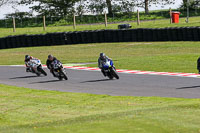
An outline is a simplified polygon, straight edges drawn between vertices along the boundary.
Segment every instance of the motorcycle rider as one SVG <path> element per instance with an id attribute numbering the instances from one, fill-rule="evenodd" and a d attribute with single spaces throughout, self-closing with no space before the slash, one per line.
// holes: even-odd
<path id="1" fill-rule="evenodd" d="M 197 61 L 197 68 L 199 72 L 200 75 L 200 56 Z"/>
<path id="2" fill-rule="evenodd" d="M 48 54 L 48 58 L 46 62 L 47 67 L 53 75 L 55 78 L 55 74 L 53 68 L 53 63 L 56 59 L 59 63 L 61 61 L 57 60 L 57 58 L 50 54 L 49 56 Z"/>
<path id="3" fill-rule="evenodd" d="M 98 60 L 98 66 L 101 70 L 101 71 L 105 77 L 106 75 L 105 71 L 103 67 L 104 62 L 105 64 L 107 60 L 111 60 L 108 56 L 107 57 L 105 53 L 100 53 L 100 56 Z"/>
<path id="4" fill-rule="evenodd" d="M 30 64 L 32 60 L 40 60 L 29 55 L 26 55 L 25 58 L 26 72 L 36 71 L 37 68 L 34 67 L 30 65 Z M 33 71 L 32 69 L 33 67 Z"/>

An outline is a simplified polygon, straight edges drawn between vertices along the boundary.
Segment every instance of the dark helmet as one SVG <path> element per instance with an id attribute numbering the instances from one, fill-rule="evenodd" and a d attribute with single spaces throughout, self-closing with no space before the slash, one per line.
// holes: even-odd
<path id="1" fill-rule="evenodd" d="M 31 59 L 31 56 L 27 55 L 26 54 L 25 59 L 27 61 Z"/>
<path id="2" fill-rule="evenodd" d="M 100 53 L 100 57 L 101 59 L 105 59 L 106 55 L 105 53 Z"/>
<path id="3" fill-rule="evenodd" d="M 48 54 L 48 59 L 55 57 L 54 56 L 50 54 L 49 56 Z"/>

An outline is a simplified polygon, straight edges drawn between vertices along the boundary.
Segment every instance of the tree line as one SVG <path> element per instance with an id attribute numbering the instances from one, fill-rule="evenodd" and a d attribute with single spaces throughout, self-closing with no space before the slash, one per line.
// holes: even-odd
<path id="1" fill-rule="evenodd" d="M 7 4 L 11 4 L 16 5 L 16 4 L 23 5 L 29 5 L 31 10 L 36 12 L 40 15 L 51 16 L 62 16 L 64 17 L 68 15 L 74 14 L 74 13 L 78 15 L 89 14 L 101 14 L 106 11 L 107 11 L 108 15 L 113 15 L 113 13 L 127 13 L 132 12 L 134 11 L 136 7 L 144 8 L 146 14 L 150 13 L 149 12 L 149 8 L 153 5 L 164 5 L 162 6 L 173 4 L 175 3 L 175 0 L 0 0 L 0 7 Z M 200 0 L 190 0 L 190 7 L 198 7 L 199 9 L 200 4 Z M 187 0 L 182 0 L 182 6 L 183 8 L 187 6 Z M 29 14 L 23 13 L 25 14 L 18 14 L 21 15 L 31 15 Z"/>

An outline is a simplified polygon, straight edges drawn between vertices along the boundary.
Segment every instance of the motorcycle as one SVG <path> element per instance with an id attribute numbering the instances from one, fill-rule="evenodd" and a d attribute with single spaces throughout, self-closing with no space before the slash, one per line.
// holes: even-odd
<path id="1" fill-rule="evenodd" d="M 47 76 L 47 74 L 42 67 L 41 61 L 39 60 L 35 60 L 37 59 L 33 60 L 32 60 L 28 62 L 28 66 L 30 66 L 27 72 L 30 72 L 36 74 L 38 76 L 40 76 L 42 74 L 45 76 Z"/>
<path id="2" fill-rule="evenodd" d="M 53 62 L 53 72 L 52 70 L 53 75 L 59 79 L 60 80 L 64 80 L 62 79 L 68 80 L 67 74 L 65 68 L 64 69 L 62 63 L 56 60 Z"/>
<path id="3" fill-rule="evenodd" d="M 110 78 L 108 79 L 113 79 L 114 78 L 119 79 L 119 77 L 116 70 L 114 66 L 114 64 L 112 60 L 105 60 L 107 61 L 103 64 L 103 68 L 106 76 Z"/>

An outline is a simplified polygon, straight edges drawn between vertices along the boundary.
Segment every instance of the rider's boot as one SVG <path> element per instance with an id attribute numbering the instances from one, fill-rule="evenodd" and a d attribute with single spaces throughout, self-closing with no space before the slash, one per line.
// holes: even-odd
<path id="1" fill-rule="evenodd" d="M 107 76 L 104 70 L 102 69 L 101 71 L 105 77 Z"/>
<path id="2" fill-rule="evenodd" d="M 55 78 L 56 76 L 53 70 L 51 69 L 50 71 Z"/>
<path id="3" fill-rule="evenodd" d="M 30 68 L 26 68 L 26 72 L 30 72 L 31 71 Z"/>

